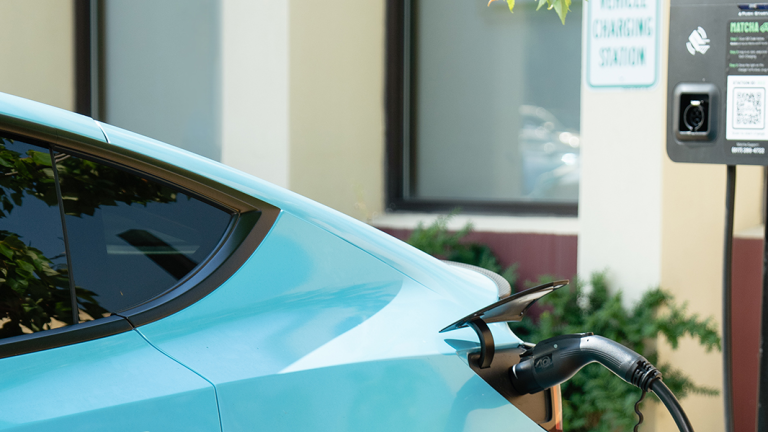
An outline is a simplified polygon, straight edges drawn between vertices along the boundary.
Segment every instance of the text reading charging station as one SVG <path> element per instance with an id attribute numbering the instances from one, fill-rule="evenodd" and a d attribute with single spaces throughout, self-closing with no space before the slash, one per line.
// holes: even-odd
<path id="1" fill-rule="evenodd" d="M 726 215 L 723 269 L 723 346 L 725 421 L 725 432 L 734 431 L 732 377 L 731 322 L 731 273 L 736 165 L 768 165 L 768 56 L 768 3 L 738 3 L 721 0 L 671 0 L 668 69 L 668 102 L 667 153 L 674 162 L 723 164 L 728 166 L 725 205 Z M 768 307 L 768 272 L 764 268 L 761 328 L 761 353 L 758 388 L 757 431 L 768 431 Z M 768 232 L 767 228 L 764 256 L 768 264 Z"/>

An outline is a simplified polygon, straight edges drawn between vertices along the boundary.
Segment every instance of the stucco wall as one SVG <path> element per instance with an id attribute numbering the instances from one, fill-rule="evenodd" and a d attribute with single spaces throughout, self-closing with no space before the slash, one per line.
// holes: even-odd
<path id="1" fill-rule="evenodd" d="M 289 168 L 288 115 L 288 27 L 288 2 L 265 0 L 228 0 L 221 3 L 221 67 L 222 109 L 221 113 L 222 133 L 222 162 L 236 168 L 283 187 L 288 187 Z"/>
<path id="2" fill-rule="evenodd" d="M 0 69 L 0 91 L 70 110 L 74 109 L 74 30 L 73 3 L 69 1 L 55 0 L 41 0 L 32 2 L 27 0 L 5 0 L 0 3 L 0 57 L 4 66 Z"/>
<path id="3" fill-rule="evenodd" d="M 384 2 L 345 0 L 326 2 L 295 0 L 290 2 L 289 21 L 290 90 L 289 105 L 290 157 L 289 188 L 299 193 L 357 218 L 367 219 L 383 209 L 384 176 L 383 169 L 384 146 L 383 117 Z"/>
<path id="4" fill-rule="evenodd" d="M 667 187 L 662 190 L 663 205 L 661 285 L 675 294 L 678 301 L 688 303 L 689 310 L 704 316 L 714 316 L 721 324 L 723 237 L 726 167 L 719 165 L 676 164 L 666 159 L 663 166 L 664 183 Z M 718 352 L 708 353 L 690 339 L 685 339 L 678 351 L 672 351 L 667 344 L 662 344 L 660 350 L 663 359 L 685 371 L 699 384 L 717 388 L 722 388 L 722 355 Z M 735 230 L 738 231 L 760 223 L 762 196 L 762 167 L 738 166 L 737 171 L 737 191 L 736 195 Z M 698 431 L 718 431 L 723 429 L 723 403 L 721 397 L 690 396 L 682 402 Z M 661 428 L 675 428 L 669 418 L 667 424 L 660 424 Z M 667 419 L 667 415 L 661 415 L 659 419 Z"/>

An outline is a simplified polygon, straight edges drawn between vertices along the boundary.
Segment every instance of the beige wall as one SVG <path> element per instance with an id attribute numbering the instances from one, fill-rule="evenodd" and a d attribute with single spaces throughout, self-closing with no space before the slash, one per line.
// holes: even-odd
<path id="1" fill-rule="evenodd" d="M 70 110 L 74 110 L 74 30 L 73 5 L 72 1 L 56 0 L 3 0 L 0 4 L 0 56 L 3 60 L 3 66 L 0 70 L 0 91 Z"/>
<path id="2" fill-rule="evenodd" d="M 383 115 L 384 2 L 348 0 L 321 2 L 309 0 L 293 0 L 289 7 L 289 130 L 290 150 L 289 189 L 357 218 L 368 219 L 383 208 L 384 175 L 383 170 L 384 144 Z"/>
<path id="3" fill-rule="evenodd" d="M 663 191 L 662 256 L 661 285 L 675 294 L 678 301 L 688 303 L 689 310 L 704 317 L 714 316 L 721 327 L 723 237 L 726 167 L 721 165 L 676 164 L 667 159 L 664 164 L 663 173 L 665 187 Z M 662 344 L 660 351 L 663 360 L 681 368 L 699 384 L 722 389 L 722 355 L 718 352 L 709 353 L 688 337 L 675 352 L 666 344 Z M 736 208 L 734 225 L 736 231 L 755 226 L 761 223 L 763 167 L 739 166 L 737 170 Z M 681 402 L 698 431 L 723 431 L 723 401 L 721 397 L 690 396 Z M 658 413 L 659 430 L 673 430 L 674 424 L 666 413 Z"/>

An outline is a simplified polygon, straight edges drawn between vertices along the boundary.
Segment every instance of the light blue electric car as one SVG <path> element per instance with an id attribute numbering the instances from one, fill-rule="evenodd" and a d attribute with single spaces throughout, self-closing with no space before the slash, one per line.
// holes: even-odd
<path id="1" fill-rule="evenodd" d="M 288 191 L 199 156 L 80 115 L 0 93 L 0 431 L 203 431 L 379 431 L 562 430 L 559 384 L 588 362 L 601 361 L 630 383 L 659 392 L 660 377 L 641 357 L 604 344 L 608 340 L 590 334 L 568 335 L 533 346 L 521 342 L 504 322 L 520 319 L 531 302 L 568 282 L 560 280 L 513 295 L 501 277 L 478 269 L 441 262 L 373 228 Z"/>
<path id="2" fill-rule="evenodd" d="M 80 115 L 4 94 L 0 100 L 0 431 L 102 431 L 381 430 L 491 430 L 500 425 L 524 432 L 557 427 L 559 396 L 551 391 L 519 398 L 516 407 L 470 367 L 467 354 L 479 350 L 478 338 L 469 327 L 446 333 L 438 332 L 458 319 L 499 299 L 499 288 L 488 276 L 438 261 L 373 228 L 288 191 L 199 156 Z M 490 324 L 496 350 L 517 347 L 520 342 L 504 323 Z"/>

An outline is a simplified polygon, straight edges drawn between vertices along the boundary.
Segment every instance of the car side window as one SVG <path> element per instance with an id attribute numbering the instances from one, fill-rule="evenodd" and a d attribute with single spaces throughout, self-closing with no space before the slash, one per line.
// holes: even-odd
<path id="1" fill-rule="evenodd" d="M 74 322 L 63 232 L 56 191 L 54 176 L 49 149 L 6 138 L 0 138 L 0 339 L 64 326 Z"/>
<path id="2" fill-rule="evenodd" d="M 159 182 L 141 177 L 125 170 L 64 153 L 55 153 L 69 244 L 70 256 L 81 321 L 98 318 L 99 314 L 114 313 L 139 305 L 164 293 L 186 277 L 211 254 L 225 233 L 232 217 L 231 213 Z"/>
<path id="3" fill-rule="evenodd" d="M 0 339 L 52 329 L 108 316 L 152 300 L 182 282 L 208 259 L 227 233 L 234 213 L 204 201 L 174 187 L 139 175 L 131 171 L 62 152 L 53 151 L 43 144 L 32 144 L 19 140 L 0 137 Z"/>

